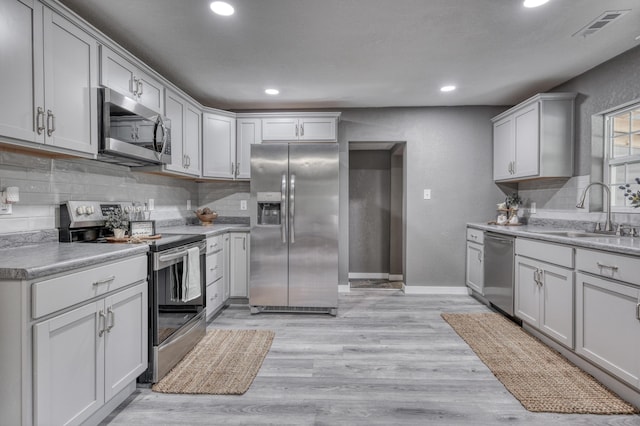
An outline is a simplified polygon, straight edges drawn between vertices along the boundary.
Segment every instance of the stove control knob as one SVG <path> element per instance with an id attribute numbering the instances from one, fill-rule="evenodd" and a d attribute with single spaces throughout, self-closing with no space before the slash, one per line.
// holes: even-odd
<path id="1" fill-rule="evenodd" d="M 82 215 L 86 213 L 86 207 L 84 206 L 79 206 L 76 208 L 76 212 L 78 215 Z"/>
<path id="2" fill-rule="evenodd" d="M 95 213 L 95 209 L 94 206 L 87 206 L 87 213 L 85 214 L 90 215 L 94 213 Z"/>

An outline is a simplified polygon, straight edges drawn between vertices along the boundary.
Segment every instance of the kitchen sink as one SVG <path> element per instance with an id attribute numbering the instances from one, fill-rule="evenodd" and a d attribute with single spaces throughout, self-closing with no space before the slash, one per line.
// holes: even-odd
<path id="1" fill-rule="evenodd" d="M 598 233 L 583 231 L 540 231 L 539 234 L 553 235 L 572 238 L 598 237 L 610 237 L 616 235 L 603 233 Z"/>

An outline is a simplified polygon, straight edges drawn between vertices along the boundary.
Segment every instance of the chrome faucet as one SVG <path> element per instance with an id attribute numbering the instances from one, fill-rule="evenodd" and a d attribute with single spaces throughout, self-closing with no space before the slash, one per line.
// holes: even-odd
<path id="1" fill-rule="evenodd" d="M 590 188 L 594 185 L 599 185 L 603 187 L 605 191 L 606 197 L 607 215 L 603 233 L 614 233 L 613 225 L 611 219 L 611 203 L 610 196 L 611 198 L 610 190 L 608 186 L 601 182 L 593 182 L 586 187 L 583 192 L 580 200 L 576 207 L 583 209 L 586 196 Z M 598 228 L 599 224 L 598 225 L 595 232 L 599 232 Z"/>

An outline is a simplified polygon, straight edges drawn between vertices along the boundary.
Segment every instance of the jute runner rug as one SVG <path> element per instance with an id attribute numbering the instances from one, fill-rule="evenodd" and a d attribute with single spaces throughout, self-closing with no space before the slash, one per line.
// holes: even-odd
<path id="1" fill-rule="evenodd" d="M 534 412 L 572 413 L 587 414 L 634 414 L 638 412 L 635 408 L 615 395 L 589 375 L 572 364 L 558 353 L 527 333 L 518 326 L 501 315 L 495 313 L 452 314 L 443 312 L 442 316 L 488 367 L 514 397 L 518 399 L 527 410 Z"/>
<path id="2" fill-rule="evenodd" d="M 168 374 L 152 387 L 153 391 L 166 393 L 236 395 L 246 393 L 257 374 L 271 346 L 275 333 L 267 330 L 209 330 L 205 336 Z"/>

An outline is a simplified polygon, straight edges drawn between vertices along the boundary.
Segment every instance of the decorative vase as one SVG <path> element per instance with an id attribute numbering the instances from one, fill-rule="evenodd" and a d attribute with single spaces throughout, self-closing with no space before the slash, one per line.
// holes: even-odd
<path id="1" fill-rule="evenodd" d="M 114 233 L 114 237 L 119 239 L 124 238 L 125 234 L 125 229 L 114 229 L 113 231 Z"/>

